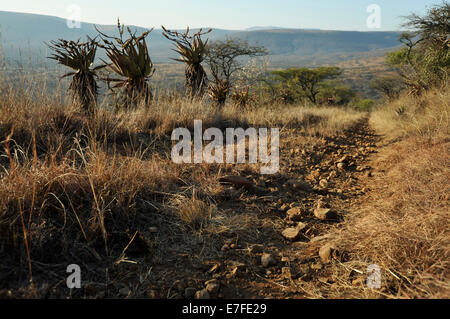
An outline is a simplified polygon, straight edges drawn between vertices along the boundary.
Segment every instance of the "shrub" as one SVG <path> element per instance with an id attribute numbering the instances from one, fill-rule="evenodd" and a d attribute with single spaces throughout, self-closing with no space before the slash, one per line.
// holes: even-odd
<path id="1" fill-rule="evenodd" d="M 371 99 L 363 99 L 359 101 L 357 105 L 358 108 L 365 111 L 368 110 L 369 110 L 375 105 L 375 101 Z"/>

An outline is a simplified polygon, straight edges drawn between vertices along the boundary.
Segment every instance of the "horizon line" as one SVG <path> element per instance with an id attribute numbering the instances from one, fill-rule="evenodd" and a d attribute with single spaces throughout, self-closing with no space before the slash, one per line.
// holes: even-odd
<path id="1" fill-rule="evenodd" d="M 225 28 L 213 27 L 209 26 L 197 27 L 193 27 L 189 26 L 190 29 L 211 29 L 215 30 L 238 31 L 254 32 L 263 31 L 288 30 L 322 31 L 347 32 L 363 32 L 367 33 L 372 32 L 400 32 L 405 31 L 400 29 L 396 30 L 361 30 L 353 29 L 349 30 L 339 29 L 327 29 L 302 27 L 290 27 L 274 26 L 270 26 L 269 25 L 267 29 L 251 30 L 248 29 L 255 28 L 266 28 L 263 26 L 251 26 L 243 29 Z M 37 13 L 18 11 L 14 11 L 0 10 L 0 12 L 12 13 L 19 14 L 27 14 L 61 19 L 63 20 L 67 20 L 67 17 L 56 16 L 47 14 Z M 118 24 L 107 24 L 84 21 L 76 21 L 82 24 L 86 24 L 102 26 L 114 26 Z M 149 30 L 153 29 L 156 30 L 162 30 L 162 28 L 152 27 L 146 27 L 133 24 L 124 24 L 127 26 L 135 27 Z M 174 28 L 174 30 L 183 30 L 185 29 L 179 28 Z M 120 19 L 120 17 L 117 18 Z M 1 28 L 1 22 L 0 25 Z"/>

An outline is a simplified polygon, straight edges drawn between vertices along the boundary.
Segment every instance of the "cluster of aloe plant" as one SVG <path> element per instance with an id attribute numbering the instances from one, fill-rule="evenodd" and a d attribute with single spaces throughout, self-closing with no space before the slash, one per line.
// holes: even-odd
<path id="1" fill-rule="evenodd" d="M 97 102 L 98 88 L 97 81 L 98 77 L 97 70 L 106 67 L 121 78 L 103 78 L 111 89 L 120 88 L 122 99 L 118 106 L 124 106 L 128 108 L 135 107 L 142 102 L 146 105 L 150 104 L 152 99 L 151 89 L 148 81 L 154 73 L 155 69 L 149 54 L 145 39 L 152 30 L 146 31 L 138 36 L 127 27 L 128 39 L 124 39 L 125 27 L 118 21 L 118 37 L 109 36 L 98 30 L 102 42 L 89 38 L 87 42 L 59 40 L 50 42 L 49 47 L 54 53 L 49 58 L 56 60 L 59 64 L 69 67 L 75 71 L 66 74 L 62 77 L 73 76 L 70 86 L 73 96 L 81 105 L 85 112 L 93 114 Z M 110 64 L 102 59 L 103 64 L 93 68 L 93 65 L 98 47 L 105 49 Z M 110 83 L 115 83 L 111 88 Z"/>
<path id="2" fill-rule="evenodd" d="M 118 108 L 122 106 L 128 109 L 135 108 L 141 103 L 147 106 L 151 103 L 152 95 L 149 80 L 155 72 L 155 68 L 150 57 L 145 39 L 153 29 L 143 32 L 140 36 L 117 21 L 118 36 L 109 36 L 97 29 L 101 41 L 89 38 L 87 42 L 60 40 L 47 45 L 55 52 L 50 58 L 74 70 L 64 76 L 73 76 L 70 88 L 75 98 L 79 101 L 86 112 L 91 113 L 95 111 L 98 90 L 97 79 L 97 71 L 102 68 L 107 68 L 115 74 L 118 78 L 112 78 L 108 76 L 103 78 L 111 90 L 119 89 L 119 101 L 115 104 Z M 213 30 L 201 30 L 192 34 L 188 26 L 184 33 L 169 30 L 162 26 L 164 36 L 175 44 L 174 50 L 181 56 L 175 60 L 186 64 L 185 73 L 187 95 L 191 98 L 202 97 L 207 89 L 210 96 L 218 106 L 223 106 L 232 87 L 231 75 L 242 67 L 236 59 L 243 56 L 255 57 L 266 53 L 262 47 L 250 47 L 247 42 L 228 40 L 224 42 L 218 41 L 208 45 L 208 40 L 203 41 L 201 37 L 209 33 Z M 106 54 L 110 61 L 93 68 L 96 52 L 99 47 L 105 50 Z M 208 86 L 207 75 L 202 65 L 203 60 L 207 63 L 211 71 L 213 82 Z M 243 98 L 247 100 L 248 92 L 243 92 Z M 125 39 L 125 29 L 128 33 Z M 246 104 L 244 100 L 239 104 Z"/>

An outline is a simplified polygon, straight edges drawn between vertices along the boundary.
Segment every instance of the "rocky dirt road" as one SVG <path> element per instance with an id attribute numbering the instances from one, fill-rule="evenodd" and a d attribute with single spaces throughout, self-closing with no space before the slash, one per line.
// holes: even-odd
<path id="1" fill-rule="evenodd" d="M 225 185 L 223 198 L 218 203 L 218 208 L 229 213 L 230 218 L 235 218 L 237 223 L 246 225 L 245 231 L 235 232 L 224 229 L 223 234 L 217 234 L 216 240 L 201 239 L 194 245 L 196 238 L 180 235 L 178 239 L 164 245 L 165 249 L 161 254 L 159 265 L 146 268 L 153 279 L 151 286 L 135 284 L 141 289 L 122 288 L 123 296 L 135 297 L 172 298 L 322 298 L 339 296 L 337 281 L 346 281 L 350 285 L 363 285 L 366 279 L 348 269 L 345 279 L 329 270 L 328 264 L 346 262 L 346 254 L 335 249 L 333 232 L 370 190 L 370 178 L 376 173 L 370 166 L 371 157 L 376 155 L 380 139 L 368 125 L 369 119 L 365 118 L 349 130 L 331 137 L 319 137 L 307 138 L 295 132 L 286 132 L 281 147 L 281 166 L 279 175 L 263 176 L 244 171 Z M 121 265 L 116 271 L 120 273 L 133 266 Z M 136 265 L 142 276 L 147 272 Z"/>

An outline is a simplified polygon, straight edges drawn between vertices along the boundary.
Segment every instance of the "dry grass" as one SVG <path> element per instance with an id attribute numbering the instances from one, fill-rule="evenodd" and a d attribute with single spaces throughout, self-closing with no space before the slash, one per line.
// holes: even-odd
<path id="1" fill-rule="evenodd" d="M 370 289 L 346 286 L 351 297 L 421 298 L 450 298 L 450 235 L 449 198 L 450 190 L 448 182 L 450 177 L 449 130 L 449 91 L 434 90 L 419 98 L 405 97 L 381 108 L 372 115 L 372 124 L 382 133 L 386 134 L 388 138 L 402 137 L 401 141 L 385 148 L 374 164 L 375 168 L 386 173 L 378 175 L 370 182 L 371 192 L 368 198 L 364 198 L 339 233 L 339 245 L 352 257 L 347 265 L 351 265 L 363 271 L 371 264 L 377 264 L 381 267 L 383 289 L 377 292 Z M 396 112 L 400 106 L 404 106 L 401 112 Z"/>
<path id="2" fill-rule="evenodd" d="M 411 96 L 403 96 L 397 100 L 382 106 L 371 115 L 371 123 L 375 129 L 384 134 L 389 138 L 395 138 L 401 136 L 408 136 L 435 137 L 449 134 L 450 120 L 449 107 L 450 95 L 449 90 L 444 88 L 439 89 L 435 88 L 426 94 L 419 97 Z"/>

